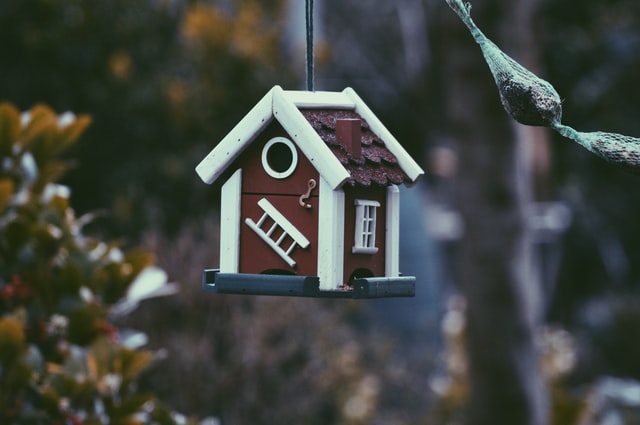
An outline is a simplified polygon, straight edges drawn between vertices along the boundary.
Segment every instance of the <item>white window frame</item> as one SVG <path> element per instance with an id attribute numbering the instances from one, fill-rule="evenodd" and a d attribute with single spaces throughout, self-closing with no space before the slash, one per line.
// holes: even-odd
<path id="1" fill-rule="evenodd" d="M 352 248 L 352 253 L 357 254 L 374 254 L 378 252 L 376 245 L 376 232 L 377 208 L 380 207 L 380 203 L 376 201 L 370 200 L 356 199 L 354 203 L 355 205 L 355 224 L 354 245 Z"/>

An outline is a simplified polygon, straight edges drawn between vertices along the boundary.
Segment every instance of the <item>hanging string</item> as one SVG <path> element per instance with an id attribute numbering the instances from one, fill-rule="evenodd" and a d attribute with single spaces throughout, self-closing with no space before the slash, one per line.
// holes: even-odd
<path id="1" fill-rule="evenodd" d="M 306 19 L 306 79 L 307 91 L 314 91 L 314 63 L 313 40 L 313 0 L 306 0 L 306 11 L 305 15 Z"/>

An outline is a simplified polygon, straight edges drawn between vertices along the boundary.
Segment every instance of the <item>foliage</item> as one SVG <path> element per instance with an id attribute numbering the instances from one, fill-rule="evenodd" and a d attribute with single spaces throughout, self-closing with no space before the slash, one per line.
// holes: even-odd
<path id="1" fill-rule="evenodd" d="M 129 339 L 114 325 L 114 308 L 124 302 L 132 302 L 131 287 L 164 286 L 138 280 L 153 266 L 153 254 L 142 250 L 122 250 L 116 242 L 102 241 L 87 234 L 85 228 L 97 215 L 92 213 L 77 218 L 70 204 L 70 189 L 57 183 L 70 164 L 61 157 L 77 140 L 91 122 L 89 116 L 66 113 L 59 116 L 46 106 L 39 105 L 22 114 L 11 104 L 3 102 L 0 106 L 0 325 L 0 422 L 7 424 L 112 424 L 173 423 L 170 412 L 157 403 L 153 393 L 137 391 L 137 381 L 154 360 L 154 352 L 138 349 L 141 333 Z M 138 289 L 137 300 L 150 295 Z"/>

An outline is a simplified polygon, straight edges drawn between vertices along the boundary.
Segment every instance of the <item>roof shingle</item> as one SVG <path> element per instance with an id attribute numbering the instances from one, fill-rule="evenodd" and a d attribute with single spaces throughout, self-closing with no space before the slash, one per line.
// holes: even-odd
<path id="1" fill-rule="evenodd" d="M 379 137 L 371 131 L 367 122 L 353 110 L 327 109 L 299 109 L 303 115 L 336 157 L 351 175 L 347 182 L 352 186 L 363 186 L 367 187 L 372 185 L 387 186 L 394 184 L 410 183 L 411 180 L 399 165 L 397 159 L 385 146 Z M 353 119 L 361 119 L 361 143 L 362 149 L 360 158 L 354 158 L 342 144 L 336 139 L 336 119 Z"/>

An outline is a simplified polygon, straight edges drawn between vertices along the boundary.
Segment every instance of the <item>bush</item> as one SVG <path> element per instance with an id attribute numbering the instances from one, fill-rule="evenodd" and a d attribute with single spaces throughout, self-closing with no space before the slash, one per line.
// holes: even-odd
<path id="1" fill-rule="evenodd" d="M 46 106 L 37 106 L 22 114 L 12 104 L 2 103 L 0 110 L 0 424 L 141 424 L 146 423 L 173 424 L 175 416 L 158 402 L 152 393 L 137 391 L 137 380 L 157 356 L 152 352 L 140 349 L 146 337 L 140 332 L 120 330 L 114 324 L 115 318 L 133 309 L 142 298 L 173 291 L 164 272 L 155 266 L 153 254 L 142 250 L 125 250 L 117 243 L 90 236 L 84 229 L 99 215 L 92 213 L 77 217 L 70 206 L 70 188 L 56 183 L 68 168 L 70 163 L 62 159 L 62 154 L 77 141 L 92 120 L 87 116 L 76 116 L 70 113 L 59 115 Z"/>

